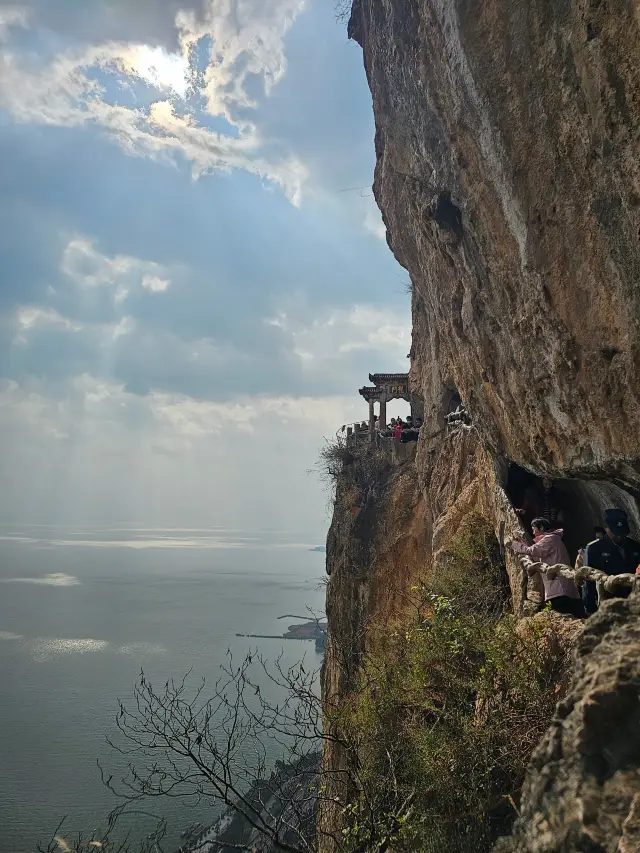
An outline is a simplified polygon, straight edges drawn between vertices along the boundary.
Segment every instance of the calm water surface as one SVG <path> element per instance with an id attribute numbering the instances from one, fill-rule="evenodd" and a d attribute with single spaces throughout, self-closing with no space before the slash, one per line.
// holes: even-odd
<path id="1" fill-rule="evenodd" d="M 92 829 L 100 824 L 115 802 L 101 784 L 96 759 L 115 769 L 118 761 L 104 741 L 113 731 L 118 698 L 128 699 L 142 667 L 151 679 L 180 678 L 191 668 L 195 679 L 203 676 L 213 683 L 229 647 L 238 659 L 255 647 L 272 660 L 282 652 L 290 665 L 304 655 L 314 665 L 321 663 L 311 642 L 237 639 L 236 632 L 282 634 L 289 621 L 276 619 L 283 614 L 305 614 L 307 605 L 322 612 L 325 594 L 318 584 L 324 573 L 324 555 L 308 551 L 316 542 L 281 534 L 218 530 L 66 529 L 4 527 L 0 533 L 0 853 L 33 853 L 39 839 L 49 837 L 61 817 L 69 814 L 68 827 Z M 170 823 L 169 851 L 178 845 L 179 832 L 195 820 L 212 821 L 211 813 L 173 801 L 162 809 Z"/>

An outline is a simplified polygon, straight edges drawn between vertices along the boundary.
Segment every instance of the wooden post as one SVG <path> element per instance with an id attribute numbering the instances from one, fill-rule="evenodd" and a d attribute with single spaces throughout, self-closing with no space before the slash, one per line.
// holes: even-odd
<path id="1" fill-rule="evenodd" d="M 380 404 L 379 425 L 380 431 L 385 431 L 387 426 L 386 413 L 386 392 L 383 391 L 380 400 Z"/>

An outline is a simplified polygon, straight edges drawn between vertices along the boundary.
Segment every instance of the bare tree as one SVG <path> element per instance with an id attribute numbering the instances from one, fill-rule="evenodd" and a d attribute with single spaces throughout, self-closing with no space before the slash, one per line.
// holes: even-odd
<path id="1" fill-rule="evenodd" d="M 157 822 L 156 831 L 145 840 L 132 840 L 129 833 L 117 839 L 113 838 L 113 831 L 115 827 L 115 820 L 110 820 L 108 828 L 99 839 L 82 833 L 66 834 L 65 830 L 66 816 L 58 825 L 49 841 L 37 846 L 38 853 L 156 853 L 166 833 L 166 825 L 162 819 Z"/>
<path id="2" fill-rule="evenodd" d="M 337 744 L 347 755 L 355 755 L 355 746 L 340 729 L 338 709 L 320 701 L 318 669 L 305 667 L 305 660 L 293 667 L 284 667 L 281 658 L 269 665 L 259 654 L 250 653 L 237 665 L 230 654 L 212 691 L 202 679 L 195 685 L 189 674 L 179 681 L 169 680 L 156 687 L 142 671 L 131 702 L 119 702 L 116 720 L 117 731 L 108 743 L 126 762 L 126 771 L 116 776 L 99 763 L 103 782 L 119 801 L 109 817 L 109 834 L 99 842 L 107 853 L 145 853 L 163 850 L 164 824 L 151 841 L 135 845 L 129 836 L 118 844 L 111 840 L 121 819 L 139 813 L 161 819 L 163 799 L 174 798 L 186 804 L 223 805 L 239 818 L 245 832 L 215 845 L 203 833 L 186 846 L 191 850 L 251 849 L 258 844 L 261 852 L 280 850 L 290 853 L 315 853 L 319 835 L 329 835 L 334 849 L 357 849 L 316 826 L 316 811 L 331 789 L 331 807 L 348 810 L 350 803 L 335 796 L 334 777 L 346 777 L 339 790 L 350 791 L 362 789 L 355 762 L 354 769 L 333 771 L 321 769 L 320 752 L 326 742 Z M 97 841 L 81 837 L 64 843 L 72 853 L 96 853 Z M 57 847 L 55 842 L 38 848 L 43 853 L 52 853 L 66 847 Z M 281 756 L 274 773 L 270 763 L 276 753 Z"/>

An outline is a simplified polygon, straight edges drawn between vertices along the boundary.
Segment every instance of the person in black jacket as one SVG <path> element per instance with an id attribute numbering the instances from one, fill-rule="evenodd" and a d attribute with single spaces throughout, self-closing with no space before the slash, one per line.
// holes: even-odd
<path id="1" fill-rule="evenodd" d="M 583 564 L 587 566 L 598 569 L 611 576 L 626 573 L 635 574 L 637 568 L 640 564 L 640 543 L 629 537 L 629 526 L 626 511 L 616 508 L 606 509 L 604 516 L 604 524 L 607 536 L 601 539 L 597 539 L 588 544 L 585 550 Z M 597 594 L 595 582 L 587 580 L 582 590 L 583 599 L 587 613 L 593 613 L 597 608 Z M 630 591 L 621 592 L 620 597 L 626 597 Z"/>

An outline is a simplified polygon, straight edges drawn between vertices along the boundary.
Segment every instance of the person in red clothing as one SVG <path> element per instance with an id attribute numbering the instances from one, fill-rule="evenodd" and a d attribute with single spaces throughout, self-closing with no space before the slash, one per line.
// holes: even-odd
<path id="1" fill-rule="evenodd" d="M 559 529 L 551 529 L 551 525 L 548 520 L 542 517 L 537 517 L 532 523 L 532 530 L 534 538 L 534 544 L 528 545 L 522 541 L 513 541 L 510 546 L 515 553 L 525 555 L 551 566 L 558 564 L 571 566 L 569 554 L 562 539 L 563 531 Z M 576 584 L 572 579 L 559 575 L 551 580 L 542 573 L 542 577 L 545 593 L 545 603 L 549 603 L 553 610 L 580 618 L 584 618 L 585 612 Z"/>

